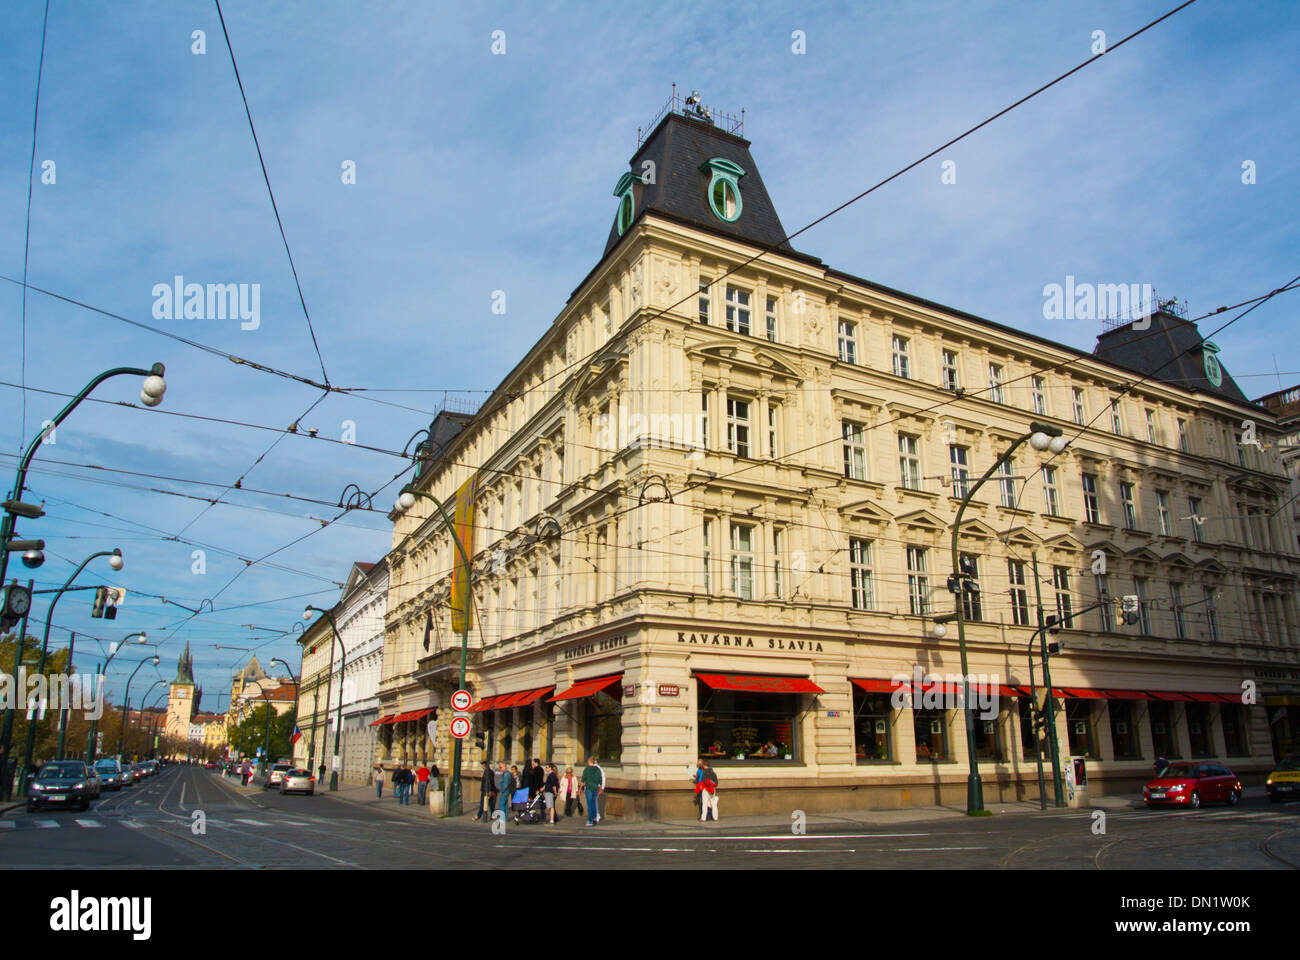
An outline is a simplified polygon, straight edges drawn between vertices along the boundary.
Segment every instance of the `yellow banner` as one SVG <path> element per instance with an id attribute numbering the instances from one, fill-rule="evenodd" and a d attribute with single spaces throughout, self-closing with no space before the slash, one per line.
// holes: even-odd
<path id="1" fill-rule="evenodd" d="M 470 594 L 471 584 L 471 573 L 467 559 L 472 559 L 474 552 L 475 503 L 479 476 L 477 472 L 459 488 L 456 495 L 454 514 L 455 531 L 465 552 L 465 556 L 453 545 L 455 560 L 452 573 L 451 595 L 452 631 L 456 633 L 464 633 L 473 628 L 473 607 Z"/>

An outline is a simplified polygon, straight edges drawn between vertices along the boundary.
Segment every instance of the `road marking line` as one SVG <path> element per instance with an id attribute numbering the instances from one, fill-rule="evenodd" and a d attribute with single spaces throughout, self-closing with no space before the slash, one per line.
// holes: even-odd
<path id="1" fill-rule="evenodd" d="M 308 823 L 299 821 L 290 821 L 286 820 L 284 821 L 279 821 L 280 823 L 285 825 L 302 826 L 311 826 Z"/>
<path id="2" fill-rule="evenodd" d="M 895 848 L 895 852 L 928 852 L 962 850 L 981 850 L 989 848 L 982 846 L 962 846 L 958 847 L 943 847 L 921 848 Z"/>
<path id="3" fill-rule="evenodd" d="M 11 829 L 16 827 L 16 821 L 0 821 L 0 828 Z"/>
<path id="4" fill-rule="evenodd" d="M 37 820 L 33 822 L 35 827 L 40 828 L 58 828 L 60 825 L 58 821 L 50 820 Z"/>
<path id="5" fill-rule="evenodd" d="M 252 819 L 235 818 L 235 822 L 257 826 L 268 826 L 268 824 L 264 822 Z"/>
<path id="6" fill-rule="evenodd" d="M 132 820 L 123 820 L 122 825 L 131 829 L 144 829 L 145 824 Z"/>
<path id="7" fill-rule="evenodd" d="M 104 825 L 98 821 L 83 819 L 75 819 L 77 824 L 85 828 L 102 828 Z"/>

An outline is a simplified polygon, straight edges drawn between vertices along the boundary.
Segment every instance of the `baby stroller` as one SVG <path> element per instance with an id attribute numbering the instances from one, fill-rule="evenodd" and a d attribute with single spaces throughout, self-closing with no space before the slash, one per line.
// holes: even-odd
<path id="1" fill-rule="evenodd" d="M 512 797 L 512 810 L 517 811 L 513 822 L 521 824 L 534 824 L 541 823 L 545 817 L 543 794 L 539 792 L 529 800 L 527 788 L 522 788 L 514 793 Z"/>

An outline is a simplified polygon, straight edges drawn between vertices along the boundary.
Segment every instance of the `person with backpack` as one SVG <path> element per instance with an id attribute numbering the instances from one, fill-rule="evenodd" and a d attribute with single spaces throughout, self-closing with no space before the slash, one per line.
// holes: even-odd
<path id="1" fill-rule="evenodd" d="M 700 798 L 701 812 L 700 821 L 704 822 L 710 818 L 710 812 L 714 821 L 718 819 L 717 790 L 718 776 L 706 759 L 701 758 L 697 770 L 695 789 Z"/>

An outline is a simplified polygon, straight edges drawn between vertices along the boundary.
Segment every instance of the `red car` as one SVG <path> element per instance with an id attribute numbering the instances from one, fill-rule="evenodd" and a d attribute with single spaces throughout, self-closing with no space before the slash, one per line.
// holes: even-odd
<path id="1" fill-rule="evenodd" d="M 1148 808 L 1163 805 L 1199 808 L 1203 803 L 1221 801 L 1235 806 L 1241 798 L 1242 785 L 1239 779 L 1225 766 L 1215 763 L 1177 763 L 1169 766 L 1155 779 L 1145 785 L 1142 796 Z"/>

